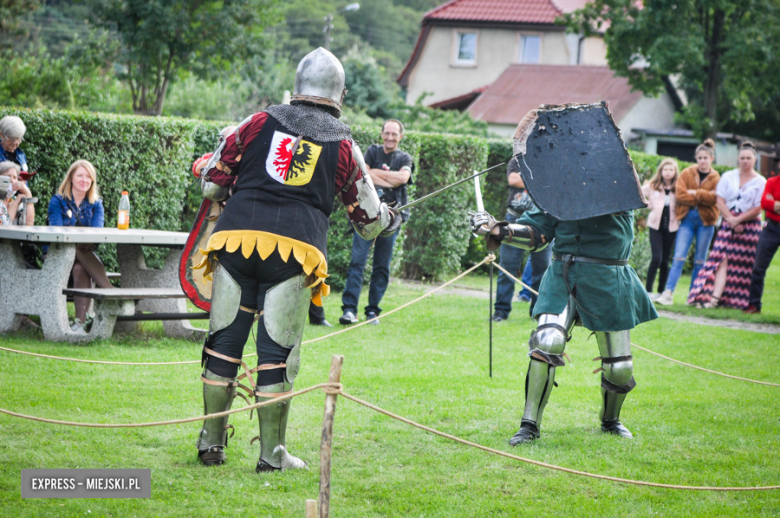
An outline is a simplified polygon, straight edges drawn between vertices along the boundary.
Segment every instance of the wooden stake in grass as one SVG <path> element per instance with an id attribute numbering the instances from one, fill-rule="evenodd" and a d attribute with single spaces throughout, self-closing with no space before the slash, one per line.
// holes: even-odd
<path id="1" fill-rule="evenodd" d="M 337 394 L 328 394 L 326 396 L 320 452 L 320 475 L 319 498 L 319 518 L 328 518 L 329 512 L 331 477 L 332 443 L 334 418 Z M 333 355 L 329 378 L 329 383 L 339 383 L 340 379 L 344 356 L 338 355 Z"/>
<path id="2" fill-rule="evenodd" d="M 306 501 L 305 518 L 317 518 L 317 501 L 313 499 L 307 499 Z"/>

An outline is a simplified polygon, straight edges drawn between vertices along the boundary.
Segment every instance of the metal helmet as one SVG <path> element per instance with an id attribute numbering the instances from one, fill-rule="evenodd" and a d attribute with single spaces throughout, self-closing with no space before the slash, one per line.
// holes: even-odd
<path id="1" fill-rule="evenodd" d="M 294 89 L 290 102 L 305 101 L 309 103 L 325 105 L 336 109 L 340 115 L 342 102 L 346 92 L 345 85 L 345 74 L 341 63 L 333 54 L 321 47 L 306 55 L 300 62 L 297 68 Z"/>

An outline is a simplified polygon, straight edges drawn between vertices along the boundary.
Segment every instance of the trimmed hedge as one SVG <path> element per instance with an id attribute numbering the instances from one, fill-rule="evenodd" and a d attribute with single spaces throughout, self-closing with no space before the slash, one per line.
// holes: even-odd
<path id="1" fill-rule="evenodd" d="M 167 230 L 181 230 L 183 225 L 182 214 L 186 213 L 185 206 L 185 192 L 192 178 L 188 171 L 193 157 L 193 136 L 196 128 L 210 124 L 198 121 L 35 109 L 2 108 L 0 116 L 16 115 L 22 118 L 27 128 L 22 148 L 28 156 L 30 169 L 38 172 L 29 182 L 32 193 L 41 200 L 36 207 L 36 224 L 45 224 L 48 204 L 72 162 L 78 159 L 86 159 L 93 163 L 98 173 L 98 183 L 105 208 L 106 226 L 116 226 L 116 215 L 122 189 L 129 191 L 131 203 L 131 226 Z M 116 269 L 115 246 L 101 245 L 100 254 L 109 271 Z M 145 251 L 150 264 L 158 264 L 166 251 L 150 248 Z"/>
<path id="2" fill-rule="evenodd" d="M 127 116 L 35 109 L 0 108 L 0 116 L 17 115 L 24 120 L 27 130 L 22 147 L 28 155 L 31 170 L 39 172 L 30 182 L 31 192 L 41 200 L 37 207 L 36 224 L 45 224 L 48 203 L 71 163 L 77 159 L 88 159 L 95 165 L 106 211 L 106 226 L 115 226 L 118 203 L 123 189 L 131 192 L 131 226 L 155 229 L 188 231 L 201 200 L 199 189 L 190 172 L 192 160 L 216 148 L 218 132 L 228 123 L 175 118 Z M 480 261 L 486 254 L 484 240 L 470 237 L 465 212 L 476 208 L 473 184 L 464 184 L 414 208 L 410 219 L 400 233 L 391 267 L 394 274 L 417 279 L 440 279 L 463 267 Z M 400 147 L 411 154 L 415 162 L 414 184 L 408 187 L 412 198 L 423 196 L 478 170 L 507 161 L 512 155 L 511 140 L 423 133 L 409 131 Z M 331 218 L 329 242 L 330 285 L 342 290 L 350 259 L 352 232 L 344 207 L 338 202 Z M 483 177 L 483 197 L 486 209 L 496 216 L 504 216 L 508 191 L 505 167 L 499 167 Z M 637 215 L 638 225 L 632 263 L 643 276 L 649 261 L 649 244 L 641 226 L 645 216 L 640 211 Z M 630 151 L 640 178 L 648 179 L 663 157 Z M 363 150 L 380 141 L 379 128 L 354 127 L 353 136 Z M 101 245 L 100 253 L 110 271 L 116 268 L 115 246 Z M 151 265 L 160 263 L 164 251 L 152 248 L 145 252 Z M 370 275 L 370 264 L 366 267 L 365 278 Z M 717 167 L 720 172 L 729 168 Z"/>

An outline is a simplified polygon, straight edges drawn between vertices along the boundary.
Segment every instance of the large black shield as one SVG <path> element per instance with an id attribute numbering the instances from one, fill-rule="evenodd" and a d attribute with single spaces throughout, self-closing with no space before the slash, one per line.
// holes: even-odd
<path id="1" fill-rule="evenodd" d="M 602 103 L 587 105 L 544 106 L 537 111 L 538 119 L 526 141 L 526 153 L 517 155 L 523 181 L 533 201 L 543 210 L 562 221 L 579 220 L 618 212 L 646 207 L 639 180 L 625 145 L 606 105 Z"/>

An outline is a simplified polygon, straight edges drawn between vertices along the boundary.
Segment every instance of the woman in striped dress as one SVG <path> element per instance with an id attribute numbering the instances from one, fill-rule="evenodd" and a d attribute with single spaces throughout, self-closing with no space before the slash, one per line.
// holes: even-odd
<path id="1" fill-rule="evenodd" d="M 704 266 L 698 273 L 688 298 L 688 303 L 707 308 L 723 307 L 743 309 L 748 306 L 750 280 L 755 258 L 757 244 L 761 228 L 761 223 L 759 217 L 761 210 L 760 202 L 766 179 L 754 170 L 756 159 L 756 148 L 752 142 L 747 141 L 741 145 L 739 155 L 739 168 L 725 173 L 717 186 L 717 206 L 723 218 L 723 223 L 717 234 L 713 249 Z"/>

